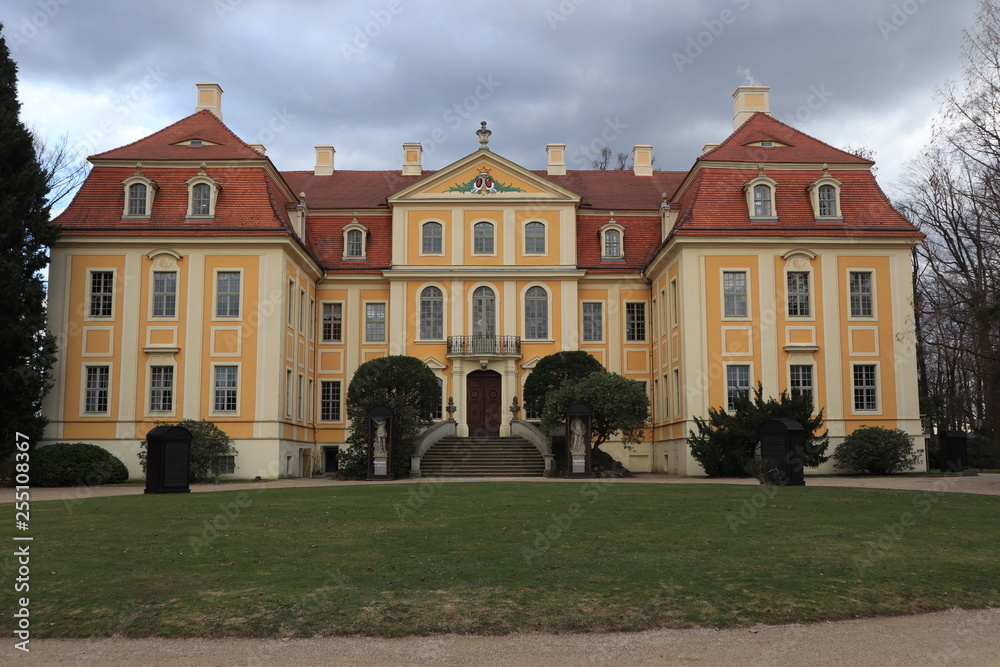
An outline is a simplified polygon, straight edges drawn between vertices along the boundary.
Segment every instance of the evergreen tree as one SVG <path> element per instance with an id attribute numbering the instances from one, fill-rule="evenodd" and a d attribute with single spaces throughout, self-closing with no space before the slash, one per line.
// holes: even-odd
<path id="1" fill-rule="evenodd" d="M 0 327 L 0 458 L 4 458 L 13 451 L 17 432 L 28 436 L 32 445 L 40 438 L 47 420 L 40 414 L 41 400 L 51 383 L 49 375 L 56 349 L 55 339 L 46 329 L 45 289 L 40 272 L 48 265 L 48 248 L 57 238 L 59 230 L 49 221 L 49 206 L 47 201 L 49 175 L 40 165 L 31 134 L 19 118 L 20 104 L 17 98 L 17 68 L 11 58 L 0 24 L 0 301 L 3 317 Z"/>

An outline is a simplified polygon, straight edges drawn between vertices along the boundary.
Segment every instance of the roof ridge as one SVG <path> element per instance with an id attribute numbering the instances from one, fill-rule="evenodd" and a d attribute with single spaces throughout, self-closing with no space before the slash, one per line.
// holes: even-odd
<path id="1" fill-rule="evenodd" d="M 847 152 L 790 125 L 776 118 L 769 113 L 758 111 L 749 117 L 745 122 L 735 129 L 720 143 L 697 158 L 696 162 L 705 161 L 713 154 L 726 147 L 740 131 L 759 118 L 778 125 L 796 134 L 804 137 L 822 146 L 845 156 L 849 156 L 852 162 L 861 162 L 874 165 L 874 161 Z M 744 148 L 744 143 L 739 145 Z"/>
<path id="2" fill-rule="evenodd" d="M 101 159 L 110 154 L 125 150 L 146 142 L 155 141 L 156 137 L 167 133 L 183 123 L 188 122 L 206 114 L 235 141 L 241 147 L 252 152 L 261 158 L 267 158 L 244 141 L 217 116 L 206 108 L 182 118 L 167 126 L 127 144 L 106 150 L 102 152 L 88 156 L 87 160 Z M 156 161 L 156 158 L 146 158 L 151 161 Z M 174 145 L 178 142 L 173 142 L 166 145 Z"/>

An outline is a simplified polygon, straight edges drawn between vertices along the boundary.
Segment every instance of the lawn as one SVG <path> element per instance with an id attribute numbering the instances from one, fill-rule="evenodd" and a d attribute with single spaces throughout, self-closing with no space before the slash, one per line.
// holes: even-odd
<path id="1" fill-rule="evenodd" d="M 442 483 L 426 480 L 418 483 L 94 498 L 75 503 L 32 503 L 30 605 L 33 636 L 301 636 L 355 634 L 394 636 L 446 632 L 499 634 L 522 631 L 571 632 L 811 621 L 1000 605 L 1000 498 L 960 494 L 828 488 L 598 483 Z M 9 628 L 16 598 L 11 585 L 0 592 L 0 612 Z M 12 568 L 10 541 L 1 565 Z"/>

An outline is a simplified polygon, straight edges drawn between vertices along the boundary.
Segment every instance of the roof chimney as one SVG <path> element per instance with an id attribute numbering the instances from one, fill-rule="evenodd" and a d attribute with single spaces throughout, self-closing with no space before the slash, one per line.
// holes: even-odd
<path id="1" fill-rule="evenodd" d="M 315 146 L 316 157 L 315 162 L 314 175 L 319 176 L 328 175 L 332 175 L 334 171 L 334 160 L 335 150 L 332 145 Z"/>
<path id="2" fill-rule="evenodd" d="M 633 171 L 636 176 L 651 176 L 653 172 L 652 159 L 652 145 L 635 145 L 633 148 Z"/>
<path id="3" fill-rule="evenodd" d="M 402 175 L 407 176 L 418 176 L 422 174 L 422 166 L 421 162 L 422 152 L 422 146 L 419 142 L 403 143 L 404 157 L 404 161 L 402 167 Z"/>
<path id="4" fill-rule="evenodd" d="M 769 86 L 739 86 L 733 94 L 734 102 L 734 131 L 744 124 L 754 113 L 761 112 L 770 115 L 769 100 Z"/>
<path id="5" fill-rule="evenodd" d="M 554 144 L 547 144 L 546 149 L 548 158 L 547 175 L 566 175 L 565 152 L 566 144 Z"/>
<path id="6" fill-rule="evenodd" d="M 256 151 L 262 155 L 266 155 L 266 147 L 261 143 L 250 143 L 249 146 Z"/>
<path id="7" fill-rule="evenodd" d="M 223 91 L 221 87 L 218 83 L 197 83 L 197 104 L 195 108 L 195 113 L 204 109 L 209 110 L 221 120 L 223 117 L 221 109 L 221 100 Z"/>

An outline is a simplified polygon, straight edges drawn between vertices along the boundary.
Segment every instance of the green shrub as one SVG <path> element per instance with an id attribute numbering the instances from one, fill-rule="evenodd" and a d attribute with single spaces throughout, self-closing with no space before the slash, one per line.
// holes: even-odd
<path id="1" fill-rule="evenodd" d="M 45 487 L 66 486 L 86 486 L 121 483 L 127 481 L 129 476 L 127 468 L 119 459 L 103 448 L 89 443 L 56 443 L 36 449 L 31 455 L 31 484 Z"/>
<path id="2" fill-rule="evenodd" d="M 967 451 L 968 465 L 971 467 L 981 469 L 996 469 L 1000 468 L 1000 444 L 983 435 L 976 434 L 968 439 Z"/>
<path id="3" fill-rule="evenodd" d="M 837 468 L 880 475 L 906 471 L 916 465 L 920 457 L 914 450 L 911 437 L 900 429 L 888 429 L 876 426 L 862 426 L 851 433 L 834 451 L 833 458 Z"/>
<path id="4" fill-rule="evenodd" d="M 180 426 L 192 433 L 189 466 L 189 482 L 198 482 L 212 480 L 217 476 L 217 467 L 220 456 L 235 456 L 237 452 L 230 437 L 215 424 L 207 420 L 198 420 L 186 419 L 176 423 L 156 422 L 156 426 Z M 147 471 L 148 442 L 144 439 L 140 444 L 141 449 L 138 455 L 143 472 Z"/>

